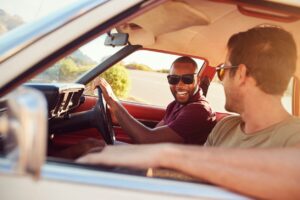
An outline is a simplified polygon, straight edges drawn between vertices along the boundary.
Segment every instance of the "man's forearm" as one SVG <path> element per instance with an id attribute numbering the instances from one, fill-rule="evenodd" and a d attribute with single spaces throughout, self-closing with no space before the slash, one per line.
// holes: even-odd
<path id="1" fill-rule="evenodd" d="M 299 170 L 300 162 L 299 156 L 300 150 L 299 148 L 280 149 L 227 149 L 205 148 L 190 146 L 178 146 L 175 148 L 171 145 L 171 149 L 167 151 L 160 162 L 162 167 L 171 168 L 187 173 L 195 177 L 206 180 L 213 183 L 254 197 L 275 199 L 298 198 L 300 197 L 300 192 L 299 188 L 300 184 L 300 174 Z M 165 159 L 166 155 L 169 159 Z"/>
<path id="2" fill-rule="evenodd" d="M 146 138 L 145 137 L 151 133 L 151 130 L 147 127 L 142 124 L 131 116 L 125 108 L 118 102 L 113 102 L 113 112 L 123 130 L 137 143 L 142 143 L 144 138 L 145 140 Z"/>

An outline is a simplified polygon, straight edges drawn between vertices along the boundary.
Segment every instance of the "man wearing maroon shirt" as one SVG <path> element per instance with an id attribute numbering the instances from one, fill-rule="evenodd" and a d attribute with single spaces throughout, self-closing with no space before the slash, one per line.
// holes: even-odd
<path id="1" fill-rule="evenodd" d="M 135 143 L 152 143 L 167 142 L 193 144 L 204 144 L 210 132 L 216 123 L 215 116 L 211 109 L 209 104 L 201 93 L 201 89 L 199 87 L 198 67 L 195 61 L 189 57 L 184 56 L 176 59 L 171 66 L 170 73 L 167 77 L 170 87 L 170 89 L 175 99 L 175 100 L 168 105 L 165 115 L 162 121 L 159 122 L 156 127 L 152 129 L 145 126 L 131 116 L 115 96 L 109 84 L 103 79 L 96 79 L 94 82 L 95 85 L 99 85 L 103 91 L 103 95 L 112 113 L 116 118 L 119 124 Z"/>

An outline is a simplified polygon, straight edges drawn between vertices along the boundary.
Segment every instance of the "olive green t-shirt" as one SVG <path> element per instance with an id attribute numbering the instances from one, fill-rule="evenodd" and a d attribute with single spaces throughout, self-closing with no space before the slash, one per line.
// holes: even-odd
<path id="1" fill-rule="evenodd" d="M 257 132 L 249 134 L 244 133 L 241 128 L 242 120 L 240 116 L 229 116 L 220 121 L 214 128 L 208 137 L 205 146 L 230 147 L 238 147 L 243 148 L 260 147 L 264 148 L 275 147 L 282 147 L 293 146 L 296 144 L 300 144 L 300 118 L 294 117 L 292 116 L 278 123 Z"/>

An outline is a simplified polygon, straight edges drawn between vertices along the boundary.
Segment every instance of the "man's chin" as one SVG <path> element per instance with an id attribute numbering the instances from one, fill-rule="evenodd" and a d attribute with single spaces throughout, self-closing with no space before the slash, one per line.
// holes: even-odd
<path id="1" fill-rule="evenodd" d="M 187 103 L 189 99 L 187 98 L 181 99 L 183 98 L 176 98 L 176 101 L 181 104 L 186 104 Z"/>

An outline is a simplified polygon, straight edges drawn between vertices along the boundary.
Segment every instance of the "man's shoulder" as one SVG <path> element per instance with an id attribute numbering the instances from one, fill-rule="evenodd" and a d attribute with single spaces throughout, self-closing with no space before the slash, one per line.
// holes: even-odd
<path id="1" fill-rule="evenodd" d="M 198 99 L 191 102 L 187 103 L 185 107 L 189 109 L 203 109 L 211 111 L 211 107 L 209 103 L 206 99 L 207 98 L 202 97 Z"/>
<path id="2" fill-rule="evenodd" d="M 213 131 L 215 135 L 224 134 L 228 131 L 226 130 L 230 130 L 235 127 L 239 126 L 242 121 L 241 117 L 238 115 L 230 115 L 225 117 L 218 122 L 217 123 Z"/>
<path id="3" fill-rule="evenodd" d="M 167 109 L 171 109 L 178 103 L 174 100 L 168 104 L 166 108 Z"/>
<path id="4" fill-rule="evenodd" d="M 294 116 L 292 117 L 279 125 L 277 128 L 277 132 L 280 133 L 285 132 L 285 135 L 290 135 L 295 134 L 300 135 L 300 118 L 298 117 L 294 117 Z"/>
<path id="5" fill-rule="evenodd" d="M 300 133 L 300 118 L 298 117 L 293 116 L 291 117 L 283 122 L 284 123 L 280 123 L 278 127 L 279 131 L 281 129 L 288 129 L 293 130 Z"/>
<path id="6" fill-rule="evenodd" d="M 234 134 L 237 127 L 240 125 L 241 121 L 242 121 L 240 116 L 238 115 L 231 115 L 225 117 L 218 122 L 210 134 L 207 141 L 207 146 L 218 146 L 225 141 L 226 138 L 232 138 L 232 134 Z"/>
<path id="7" fill-rule="evenodd" d="M 273 139 L 276 144 L 276 142 L 282 144 L 282 146 L 292 146 L 300 142 L 300 118 L 296 117 L 291 117 L 291 118 L 282 123 L 277 127 L 276 131 L 274 131 L 273 135 Z"/>

